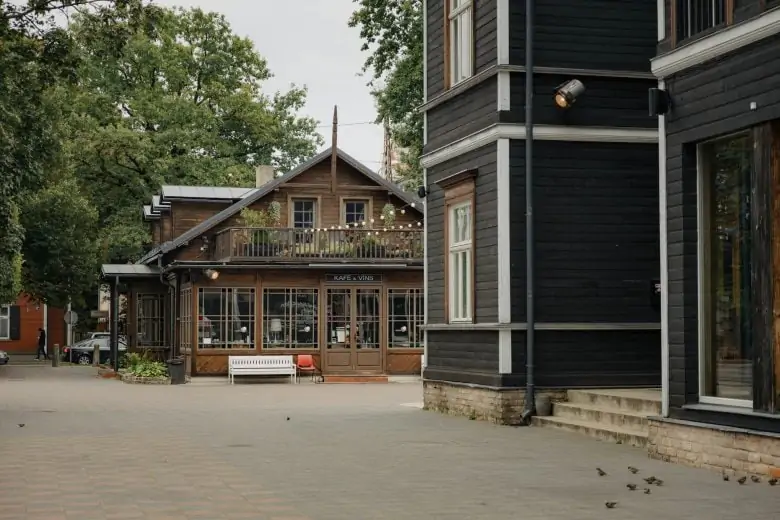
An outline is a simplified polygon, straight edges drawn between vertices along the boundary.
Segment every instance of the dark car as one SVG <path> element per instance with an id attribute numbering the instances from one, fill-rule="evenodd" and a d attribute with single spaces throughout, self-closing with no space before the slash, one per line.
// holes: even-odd
<path id="1" fill-rule="evenodd" d="M 90 365 L 93 361 L 94 346 L 98 344 L 100 355 L 100 363 L 107 363 L 110 359 L 110 339 L 107 337 L 95 337 L 97 338 L 86 339 L 76 343 L 73 346 L 63 349 L 62 357 L 63 361 L 76 363 L 83 365 Z M 127 349 L 127 344 L 120 338 L 118 347 L 121 356 Z"/>
<path id="2" fill-rule="evenodd" d="M 9 363 L 10 358 L 8 354 L 4 351 L 0 349 L 0 365 L 5 365 Z"/>

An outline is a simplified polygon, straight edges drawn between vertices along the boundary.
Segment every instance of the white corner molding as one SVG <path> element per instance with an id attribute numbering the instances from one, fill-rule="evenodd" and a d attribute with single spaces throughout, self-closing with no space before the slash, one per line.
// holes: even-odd
<path id="1" fill-rule="evenodd" d="M 665 2 L 668 0 L 657 0 L 657 39 L 660 43 L 665 37 L 665 26 L 666 22 L 665 13 Z"/>
<path id="2" fill-rule="evenodd" d="M 499 365 L 499 374 L 512 374 L 512 331 L 508 329 L 503 329 L 498 331 Z"/>
<path id="3" fill-rule="evenodd" d="M 424 313 L 423 320 L 425 325 L 428 325 L 429 305 L 428 288 L 429 290 L 428 277 L 429 273 L 428 266 L 428 213 L 425 200 L 423 200 L 423 232 L 424 274 L 423 286 L 424 294 Z M 428 344 L 427 340 L 428 336 L 427 330 L 423 330 L 423 356 L 422 360 L 423 368 L 428 367 Z M 427 169 L 423 169 L 423 186 L 427 187 Z"/>
<path id="4" fill-rule="evenodd" d="M 658 144 L 658 130 L 654 128 L 561 126 L 549 125 L 534 125 L 534 140 L 541 140 L 575 142 L 597 142 Z M 525 139 L 526 131 L 523 123 L 498 123 L 426 154 L 421 157 L 421 164 L 423 168 L 428 168 L 495 142 L 500 139 Z"/>
<path id="5" fill-rule="evenodd" d="M 510 139 L 501 138 L 497 142 L 496 173 L 497 181 L 497 221 L 497 255 L 498 309 L 498 323 L 503 324 L 511 323 L 511 243 L 510 174 Z"/>
<path id="6" fill-rule="evenodd" d="M 511 97 L 510 93 L 511 87 L 511 73 L 508 71 L 499 71 L 497 74 L 497 111 L 511 111 Z"/>
<path id="7" fill-rule="evenodd" d="M 718 31 L 710 35 L 681 46 L 669 52 L 651 60 L 651 69 L 656 78 L 664 78 L 687 69 L 724 55 L 774 35 L 780 33 L 780 7 L 765 12 L 761 15 Z"/>
<path id="8" fill-rule="evenodd" d="M 508 65 L 510 62 L 510 35 L 509 4 L 510 0 L 497 0 L 496 22 L 497 24 L 497 65 Z"/>
<path id="9" fill-rule="evenodd" d="M 659 216 L 660 246 L 661 319 L 661 382 L 662 404 L 662 417 L 669 417 L 669 366 L 670 362 L 669 343 L 668 274 L 668 255 L 667 188 L 667 171 L 666 162 L 667 158 L 666 145 L 666 131 L 665 116 L 659 116 L 658 121 L 659 143 Z M 665 86 L 665 81 L 659 81 L 659 89 L 663 90 Z"/>

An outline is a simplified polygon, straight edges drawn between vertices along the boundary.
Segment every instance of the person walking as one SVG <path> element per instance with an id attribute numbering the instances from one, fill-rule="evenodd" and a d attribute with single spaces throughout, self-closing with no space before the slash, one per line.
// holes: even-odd
<path id="1" fill-rule="evenodd" d="M 47 351 L 46 332 L 43 328 L 39 328 L 38 347 L 36 354 L 36 360 L 40 360 L 41 353 L 42 355 L 43 353 L 44 359 L 49 360 Z"/>

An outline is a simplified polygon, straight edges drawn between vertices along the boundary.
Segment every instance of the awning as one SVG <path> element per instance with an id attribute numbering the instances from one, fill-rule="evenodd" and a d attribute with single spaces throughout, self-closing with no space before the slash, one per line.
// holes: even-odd
<path id="1" fill-rule="evenodd" d="M 103 264 L 101 268 L 101 275 L 105 278 L 146 278 L 159 277 L 161 273 L 159 267 L 140 264 Z"/>

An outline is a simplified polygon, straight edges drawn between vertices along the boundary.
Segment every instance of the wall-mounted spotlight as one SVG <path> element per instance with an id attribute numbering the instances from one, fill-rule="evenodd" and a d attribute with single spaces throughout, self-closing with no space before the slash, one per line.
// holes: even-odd
<path id="1" fill-rule="evenodd" d="M 555 103 L 559 108 L 566 109 L 570 108 L 576 101 L 578 97 L 582 95 L 586 90 L 584 85 L 581 81 L 574 79 L 566 82 L 555 88 L 554 95 L 554 99 Z"/>
<path id="2" fill-rule="evenodd" d="M 204 274 L 208 279 L 213 281 L 218 279 L 220 273 L 216 270 L 212 269 L 205 269 L 203 272 Z"/>
<path id="3" fill-rule="evenodd" d="M 422 199 L 426 197 L 428 193 L 426 187 L 424 186 L 420 186 L 417 191 L 418 198 Z"/>
<path id="4" fill-rule="evenodd" d="M 651 88 L 648 90 L 649 96 L 649 114 L 651 117 L 663 115 L 669 112 L 672 105 L 672 101 L 668 91 L 657 88 Z"/>

